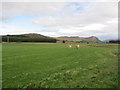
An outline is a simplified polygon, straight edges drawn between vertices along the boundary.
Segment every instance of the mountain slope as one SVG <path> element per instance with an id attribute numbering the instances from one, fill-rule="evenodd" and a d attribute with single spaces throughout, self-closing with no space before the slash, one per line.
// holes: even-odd
<path id="1" fill-rule="evenodd" d="M 97 43 L 101 42 L 98 38 L 94 36 L 88 37 L 69 37 L 65 36 L 63 37 L 57 37 L 56 39 L 60 40 L 73 41 L 88 42 L 92 42 Z"/>

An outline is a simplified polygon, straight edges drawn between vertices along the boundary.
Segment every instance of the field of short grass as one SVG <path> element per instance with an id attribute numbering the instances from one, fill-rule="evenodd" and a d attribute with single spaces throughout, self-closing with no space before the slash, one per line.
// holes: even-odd
<path id="1" fill-rule="evenodd" d="M 3 43 L 2 46 L 2 59 L 3 57 L 2 64 L 2 72 L 3 78 L 2 76 L 3 84 L 2 82 L 3 88 L 56 88 L 117 88 L 118 86 L 118 51 L 117 53 L 118 48 L 117 44 L 80 44 L 81 47 L 77 50 L 75 47 L 76 43 L 71 45 L 75 46 L 71 48 L 68 48 L 68 44 L 45 43 Z"/>

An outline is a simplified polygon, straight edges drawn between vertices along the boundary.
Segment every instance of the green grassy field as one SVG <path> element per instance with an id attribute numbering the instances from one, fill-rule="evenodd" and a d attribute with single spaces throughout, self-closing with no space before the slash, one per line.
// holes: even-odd
<path id="1" fill-rule="evenodd" d="M 25 87 L 33 88 L 31 87 L 38 88 L 117 88 L 118 86 L 118 59 L 117 44 L 80 44 L 81 47 L 77 50 L 75 47 L 76 43 L 71 45 L 75 46 L 72 48 L 68 48 L 68 44 L 63 44 L 43 43 L 3 43 L 2 46 L 3 51 L 2 52 L 3 56 L 2 65 L 2 70 L 3 78 L 2 76 L 3 84 L 2 82 L 3 88 L 27 88 Z"/>

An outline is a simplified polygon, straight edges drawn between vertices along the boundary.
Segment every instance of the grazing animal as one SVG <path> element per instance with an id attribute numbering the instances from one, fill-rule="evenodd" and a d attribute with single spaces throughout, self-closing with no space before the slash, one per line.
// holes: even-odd
<path id="1" fill-rule="evenodd" d="M 71 46 L 73 45 L 69 45 L 69 48 L 73 47 Z"/>
<path id="2" fill-rule="evenodd" d="M 76 45 L 77 50 L 80 46 L 81 45 Z"/>

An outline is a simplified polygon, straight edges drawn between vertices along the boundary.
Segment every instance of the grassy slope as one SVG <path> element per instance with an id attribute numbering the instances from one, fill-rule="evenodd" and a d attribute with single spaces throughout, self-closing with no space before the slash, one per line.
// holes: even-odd
<path id="1" fill-rule="evenodd" d="M 84 44 L 81 44 L 81 49 L 80 47 L 78 51 L 74 48 L 69 48 L 68 49 L 67 44 L 62 44 L 36 43 L 13 43 L 9 44 L 5 43 L 4 45 L 3 43 L 3 88 L 9 87 L 15 88 L 22 87 L 26 87 L 32 85 L 36 85 L 33 87 L 54 87 L 58 88 L 63 87 L 63 88 L 70 87 L 74 88 L 85 87 L 92 88 L 90 87 L 102 88 L 113 87 L 118 87 L 117 84 L 117 56 L 115 56 L 110 52 L 118 49 L 114 46 L 112 45 L 109 47 L 96 47 L 88 46 Z"/>

